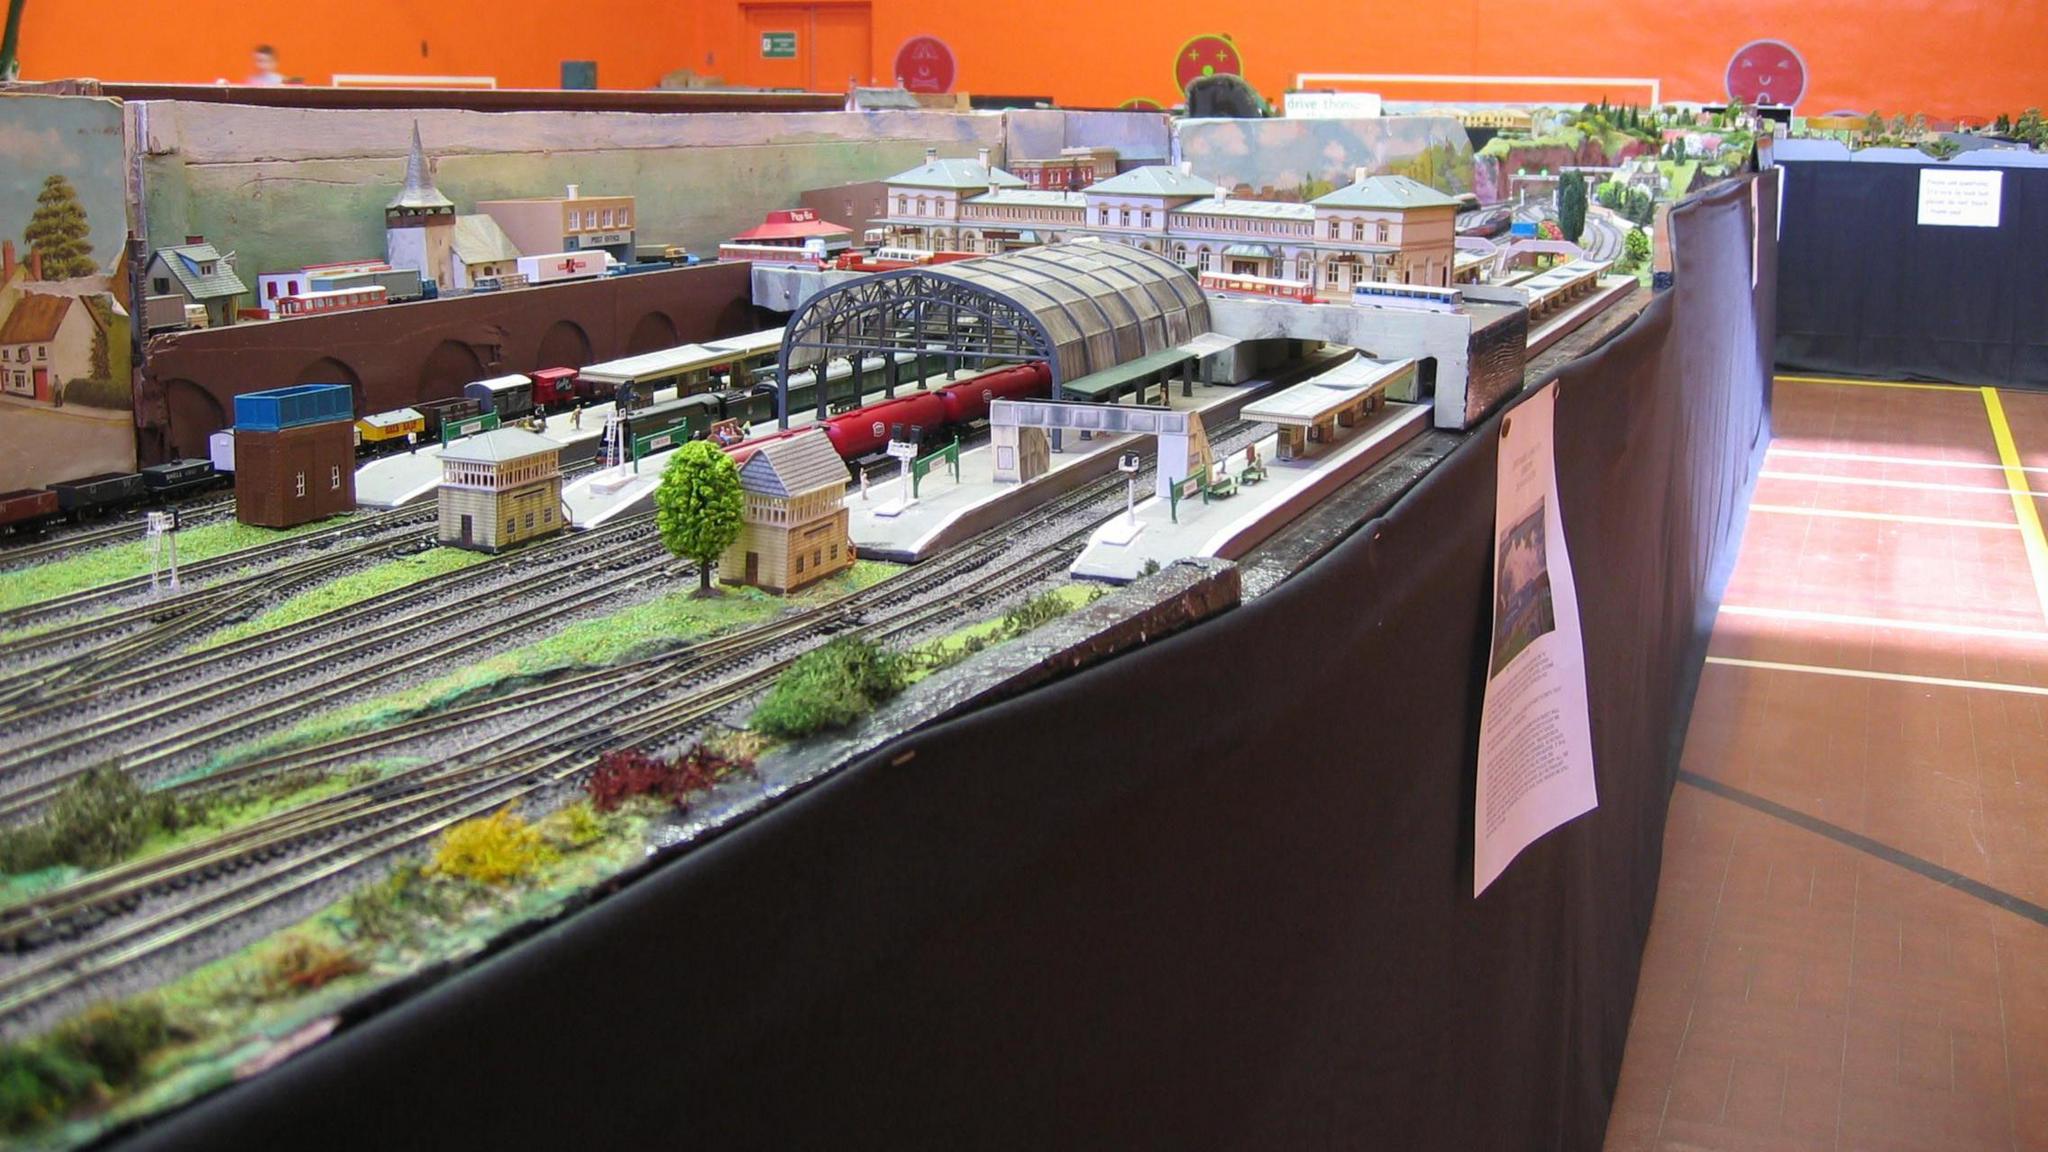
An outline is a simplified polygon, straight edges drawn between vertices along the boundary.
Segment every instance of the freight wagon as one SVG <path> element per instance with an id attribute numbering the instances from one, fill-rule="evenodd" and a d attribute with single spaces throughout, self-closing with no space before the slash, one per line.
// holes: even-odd
<path id="1" fill-rule="evenodd" d="M 495 414 L 501 422 L 519 419 L 531 413 L 534 408 L 534 388 L 532 380 L 522 374 L 512 374 L 471 383 L 464 387 L 464 395 L 477 401 L 482 412 Z"/>
<path id="2" fill-rule="evenodd" d="M 55 493 L 60 510 L 66 518 L 74 522 L 106 514 L 116 509 L 141 501 L 149 494 L 141 475 L 136 473 L 103 473 L 78 479 L 53 483 L 49 487 Z"/>

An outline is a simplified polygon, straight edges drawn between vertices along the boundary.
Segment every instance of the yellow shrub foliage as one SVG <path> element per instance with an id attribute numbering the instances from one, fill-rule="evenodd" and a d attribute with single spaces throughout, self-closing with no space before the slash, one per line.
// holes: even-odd
<path id="1" fill-rule="evenodd" d="M 436 847 L 432 867 L 434 873 L 493 886 L 528 875 L 554 857 L 539 832 L 513 811 L 503 810 L 490 816 L 465 821 L 449 829 Z"/>

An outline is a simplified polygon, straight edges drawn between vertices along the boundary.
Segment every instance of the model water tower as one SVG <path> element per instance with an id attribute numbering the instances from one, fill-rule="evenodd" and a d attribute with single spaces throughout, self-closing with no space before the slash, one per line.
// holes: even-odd
<path id="1" fill-rule="evenodd" d="M 295 526 L 355 509 L 355 442 L 352 388 L 345 384 L 309 384 L 237 395 L 234 400 L 235 421 L 233 444 L 237 517 L 243 523 L 278 528 Z"/>

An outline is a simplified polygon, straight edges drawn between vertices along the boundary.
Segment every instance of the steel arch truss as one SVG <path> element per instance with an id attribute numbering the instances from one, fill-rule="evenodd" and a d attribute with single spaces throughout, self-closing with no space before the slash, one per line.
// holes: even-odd
<path id="1" fill-rule="evenodd" d="M 845 357 L 857 364 L 870 355 L 891 359 L 902 353 L 976 365 L 1044 360 L 1053 372 L 1055 390 L 1059 383 L 1058 347 L 1043 322 L 1021 303 L 986 288 L 916 268 L 857 279 L 821 293 L 806 303 L 786 326 L 777 371 L 777 410 L 779 426 L 788 427 L 788 373 L 815 366 L 821 379 L 832 358 Z M 827 415 L 828 388 L 815 388 L 818 418 Z"/>

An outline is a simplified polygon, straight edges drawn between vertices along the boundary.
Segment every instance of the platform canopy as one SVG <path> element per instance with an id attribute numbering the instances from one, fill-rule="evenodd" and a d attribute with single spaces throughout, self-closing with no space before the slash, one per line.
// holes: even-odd
<path id="1" fill-rule="evenodd" d="M 929 265 L 873 275 L 832 287 L 812 298 L 789 322 L 782 345 L 783 409 L 786 420 L 786 374 L 831 358 L 904 352 L 950 358 L 970 364 L 1043 360 L 1050 364 L 1056 397 L 1063 384 L 1181 344 L 1210 330 L 1208 304 L 1195 277 L 1166 257 L 1133 246 L 1099 242 L 1073 242 L 935 266 Z"/>

